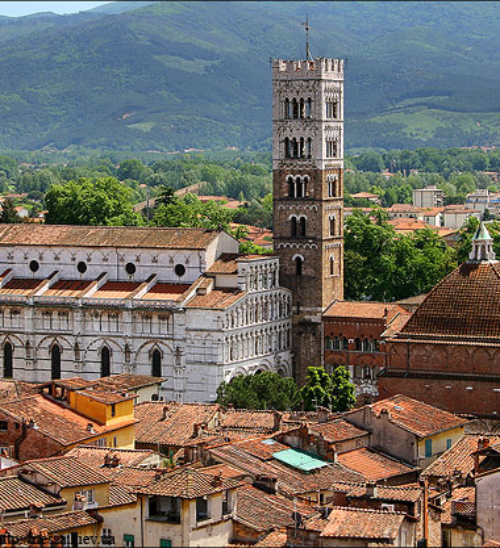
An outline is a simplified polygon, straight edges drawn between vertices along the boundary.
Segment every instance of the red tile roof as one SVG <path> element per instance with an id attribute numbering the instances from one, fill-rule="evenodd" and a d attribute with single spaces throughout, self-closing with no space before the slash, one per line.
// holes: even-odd
<path id="1" fill-rule="evenodd" d="M 343 301 L 334 301 L 323 314 L 324 317 L 330 318 L 334 317 L 347 318 L 361 318 L 382 320 L 399 312 L 400 313 L 405 311 L 398 305 L 393 303 L 377 302 L 365 302 L 359 301 L 355 302 Z"/>
<path id="2" fill-rule="evenodd" d="M 124 299 L 130 296 L 141 284 L 132 282 L 108 281 L 95 292 L 92 296 L 93 299 Z"/>
<path id="3" fill-rule="evenodd" d="M 50 225 L 37 225 L 22 223 L 14 224 L 0 225 L 0 246 L 33 246 L 108 247 L 138 248 L 181 249 L 204 249 L 220 234 L 214 230 L 191 228 L 135 227 L 109 227 Z"/>
<path id="4" fill-rule="evenodd" d="M 146 487 L 136 489 L 139 494 L 178 497 L 185 499 L 192 499 L 210 495 L 220 492 L 236 488 L 242 484 L 238 481 L 230 478 L 217 478 L 211 474 L 208 474 L 192 468 L 187 468 L 166 474 Z"/>
<path id="5" fill-rule="evenodd" d="M 331 512 L 326 526 L 320 536 L 330 538 L 365 539 L 384 541 L 395 541 L 405 517 L 403 513 L 388 512 L 369 509 L 349 508 L 334 507 Z"/>
<path id="6" fill-rule="evenodd" d="M 281 528 L 271 532 L 264 537 L 252 546 L 255 548 L 285 548 L 287 545 L 288 537 L 287 532 L 285 528 Z"/>
<path id="7" fill-rule="evenodd" d="M 70 456 L 62 456 L 28 461 L 16 468 L 24 475 L 24 471 L 32 469 L 44 475 L 52 480 L 63 488 L 102 484 L 109 481 L 107 477 L 103 474 L 81 462 L 76 457 Z"/>
<path id="8" fill-rule="evenodd" d="M 185 305 L 186 308 L 199 308 L 218 309 L 222 310 L 231 306 L 248 294 L 238 289 L 227 288 L 229 289 L 215 289 L 206 294 L 202 294 L 196 295 L 189 300 Z"/>
<path id="9" fill-rule="evenodd" d="M 13 278 L 6 284 L 0 289 L 0 294 L 28 296 L 34 291 L 42 281 L 41 279 L 23 279 Z"/>
<path id="10" fill-rule="evenodd" d="M 220 407 L 215 404 L 178 404 L 174 402 L 146 402 L 135 406 L 135 416 L 139 421 L 135 428 L 136 443 L 151 443 L 177 447 L 181 447 L 195 438 L 195 426 L 211 421 Z M 164 411 L 167 415 L 164 420 Z"/>
<path id="11" fill-rule="evenodd" d="M 128 488 L 122 486 L 115 483 L 110 483 L 109 488 L 109 504 L 100 506 L 100 508 L 108 508 L 126 505 L 133 504 L 137 502 L 137 496 L 130 492 Z"/>
<path id="12" fill-rule="evenodd" d="M 387 410 L 390 414 L 390 418 L 391 422 L 422 438 L 436 434 L 440 432 L 463 426 L 469 421 L 453 414 L 407 396 L 398 394 L 389 398 L 376 402 L 367 406 L 376 416 L 380 416 L 382 410 Z"/>
<path id="13" fill-rule="evenodd" d="M 221 255 L 213 264 L 207 271 L 208 274 L 237 274 L 238 270 L 238 266 L 237 259 L 239 258 L 239 254 L 231 254 L 227 253 Z"/>
<path id="14" fill-rule="evenodd" d="M 79 445 L 66 453 L 66 456 L 74 457 L 84 464 L 105 474 L 109 468 L 104 466 L 106 457 L 117 457 L 120 467 L 130 467 L 139 466 L 145 462 L 155 462 L 160 458 L 158 454 L 151 450 L 127 449 L 116 449 L 104 448 L 93 446 L 89 446 Z"/>
<path id="15" fill-rule="evenodd" d="M 33 420 L 38 431 L 56 441 L 62 445 L 67 446 L 93 438 L 101 434 L 134 424 L 136 422 L 133 418 L 124 420 L 109 426 L 99 424 L 69 409 L 55 403 L 41 395 L 37 395 L 0 403 L 0 411 L 20 422 Z M 93 426 L 94 433 L 88 430 L 89 423 Z"/>
<path id="16" fill-rule="evenodd" d="M 153 300 L 169 300 L 176 301 L 181 300 L 184 294 L 191 288 L 191 284 L 177 284 L 161 283 L 157 283 L 145 294 L 140 299 Z"/>
<path id="17" fill-rule="evenodd" d="M 216 476 L 220 474 L 223 477 L 228 478 L 239 479 L 244 477 L 248 474 L 236 468 L 229 465 L 223 464 L 218 464 L 199 469 L 201 471 Z"/>
<path id="18" fill-rule="evenodd" d="M 333 420 L 315 425 L 309 427 L 309 430 L 323 437 L 327 441 L 331 443 L 335 443 L 365 436 L 370 434 L 366 431 L 355 426 L 343 419 L 333 419 Z"/>
<path id="19" fill-rule="evenodd" d="M 99 523 L 99 519 L 90 515 L 85 511 L 75 511 L 49 516 L 44 516 L 41 518 L 27 519 L 6 523 L 2 527 L 13 537 L 17 537 L 21 539 L 28 537 L 34 527 L 37 531 L 46 530 L 49 534 L 60 533 Z"/>
<path id="20" fill-rule="evenodd" d="M 157 469 L 152 468 L 122 467 L 117 468 L 109 468 L 106 473 L 111 477 L 114 483 L 126 488 L 130 491 L 136 490 L 139 488 L 146 487 L 152 483 L 158 475 L 163 473 Z M 104 474 L 104 469 L 102 469 L 102 470 Z"/>
<path id="21" fill-rule="evenodd" d="M 370 448 L 363 448 L 343 453 L 338 455 L 338 462 L 348 468 L 358 473 L 363 475 L 366 480 L 377 481 L 413 472 L 416 469 L 380 452 L 378 452 Z"/>
<path id="22" fill-rule="evenodd" d="M 461 487 L 452 489 L 451 497 L 442 504 L 443 512 L 441 515 L 441 522 L 445 525 L 454 525 L 454 513 L 471 517 L 475 515 L 476 506 L 476 490 L 474 486 L 469 487 Z"/>
<path id="23" fill-rule="evenodd" d="M 17 510 L 22 510 L 29 509 L 30 505 L 35 503 L 44 507 L 51 507 L 65 504 L 64 500 L 51 495 L 26 482 L 22 481 L 17 475 L 0 478 L 0 512 L 7 512 Z"/>
<path id="24" fill-rule="evenodd" d="M 417 484 L 409 484 L 407 485 L 394 487 L 390 486 L 377 485 L 376 490 L 370 498 L 378 500 L 387 501 L 405 502 L 416 503 L 423 496 L 423 488 Z M 355 484 L 344 482 L 337 482 L 334 486 L 334 490 L 345 493 L 350 498 L 363 498 L 367 497 L 367 484 Z"/>
<path id="25" fill-rule="evenodd" d="M 311 506 L 306 504 L 291 500 L 281 495 L 266 493 L 250 485 L 246 485 L 238 490 L 236 509 L 234 519 L 257 531 L 266 531 L 273 528 L 291 526 L 294 524 L 292 517 L 293 512 L 298 512 L 305 518 L 312 516 L 317 511 Z"/>
<path id="26" fill-rule="evenodd" d="M 258 430 L 264 432 L 271 432 L 274 430 L 276 411 L 270 411 L 245 410 L 239 409 L 224 409 L 221 413 L 219 419 L 220 427 L 225 430 L 228 429 L 251 429 L 256 431 Z"/>
<path id="27" fill-rule="evenodd" d="M 47 297 L 51 296 L 56 297 L 78 297 L 86 291 L 93 282 L 91 281 L 65 280 L 59 280 L 43 293 L 43 297 Z"/>
<path id="28" fill-rule="evenodd" d="M 487 438 L 492 445 L 500 443 L 500 435 L 482 434 L 464 434 L 455 444 L 432 463 L 423 471 L 422 477 L 449 478 L 453 477 L 458 472 L 465 476 L 474 471 L 474 461 L 472 454 L 478 450 L 478 442 L 483 438 Z"/>
<path id="29" fill-rule="evenodd" d="M 487 263 L 471 264 L 465 263 L 458 267 L 431 290 L 400 333 L 400 338 L 417 337 L 422 336 L 434 338 L 446 337 L 455 339 L 480 338 L 500 339 L 500 265 Z"/>

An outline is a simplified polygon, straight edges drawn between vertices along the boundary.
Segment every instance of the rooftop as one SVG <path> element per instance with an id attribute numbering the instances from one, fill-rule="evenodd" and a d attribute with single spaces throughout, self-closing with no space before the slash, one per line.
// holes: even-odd
<path id="1" fill-rule="evenodd" d="M 383 453 L 374 450 L 370 448 L 362 448 L 344 453 L 338 455 L 338 462 L 348 468 L 358 473 L 363 475 L 366 480 L 377 481 L 388 479 L 392 477 L 415 472 L 417 469 L 401 462 Z"/>
<path id="2" fill-rule="evenodd" d="M 383 541 L 394 541 L 397 537 L 405 516 L 401 513 L 390 512 L 367 509 L 334 507 L 331 512 L 326 526 L 320 536 L 332 538 L 367 539 Z"/>
<path id="3" fill-rule="evenodd" d="M 103 473 L 106 473 L 105 461 L 110 458 L 118 458 L 120 467 L 132 467 L 139 466 L 143 463 L 157 460 L 158 454 L 151 450 L 125 449 L 114 449 L 102 447 L 79 445 L 66 453 L 66 456 L 74 457 L 87 466 L 96 469 L 102 469 Z"/>
<path id="4" fill-rule="evenodd" d="M 24 223 L 0 225 L 0 246 L 44 246 L 97 247 L 146 248 L 175 249 L 204 249 L 220 234 L 214 230 L 190 228 L 140 227 L 105 227 L 62 225 L 40 225 Z"/>
<path id="5" fill-rule="evenodd" d="M 0 478 L 0 512 L 10 512 L 8 511 L 29 509 L 31 504 L 36 504 L 45 507 L 58 506 L 66 503 L 64 500 L 53 496 L 45 492 L 30 484 L 23 481 L 16 475 Z"/>
<path id="6" fill-rule="evenodd" d="M 399 305 L 393 303 L 375 302 L 360 302 L 338 301 L 334 301 L 323 314 L 324 317 L 331 318 L 335 317 L 348 318 L 357 318 L 382 320 L 392 315 L 396 312 L 405 312 Z"/>
<path id="7" fill-rule="evenodd" d="M 95 525 L 99 522 L 98 518 L 92 516 L 85 511 L 72 511 L 50 516 L 44 516 L 40 518 L 26 519 L 8 523 L 4 523 L 3 527 L 12 537 L 25 538 L 29 536 L 31 530 L 35 527 L 38 531 L 45 530 L 50 534 L 71 530 L 91 525 Z"/>
<path id="8" fill-rule="evenodd" d="M 463 426 L 470 421 L 456 415 L 420 401 L 411 398 L 405 395 L 397 395 L 393 396 L 366 406 L 378 417 L 384 410 L 390 413 L 390 421 L 421 438 L 431 436 L 443 431 Z"/>
<path id="9" fill-rule="evenodd" d="M 344 419 L 334 419 L 327 422 L 317 424 L 309 427 L 309 430 L 323 437 L 327 441 L 331 443 L 336 443 L 368 435 L 368 432 L 355 426 Z"/>

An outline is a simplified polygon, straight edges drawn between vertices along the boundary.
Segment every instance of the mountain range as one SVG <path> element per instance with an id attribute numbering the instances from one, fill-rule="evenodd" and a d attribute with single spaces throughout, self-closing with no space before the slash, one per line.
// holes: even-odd
<path id="1" fill-rule="evenodd" d="M 351 152 L 364 147 L 399 148 L 423 146 L 463 146 L 500 142 L 500 4 L 493 2 L 190 2 L 164 0 L 160 2 L 118 2 L 77 14 L 63 16 L 47 13 L 15 18 L 0 17 L 0 149 L 9 150 L 80 147 L 93 149 L 146 150 L 220 149 L 234 147 L 267 150 L 271 142 L 271 79 L 270 58 L 305 58 L 305 34 L 301 24 L 308 12 L 312 55 L 347 58 L 345 93 L 346 146 Z"/>

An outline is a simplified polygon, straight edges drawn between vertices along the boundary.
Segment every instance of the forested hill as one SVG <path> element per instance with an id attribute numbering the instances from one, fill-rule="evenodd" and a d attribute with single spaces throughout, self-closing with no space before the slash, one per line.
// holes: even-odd
<path id="1" fill-rule="evenodd" d="M 20 18 L 0 18 L 0 149 L 64 148 L 73 145 L 104 149 L 172 151 L 189 148 L 248 147 L 262 149 L 270 146 L 271 124 L 271 82 L 270 57 L 304 58 L 305 40 L 301 22 L 309 9 L 312 53 L 316 56 L 347 57 L 346 86 L 346 145 L 350 148 L 371 146 L 394 148 L 423 146 L 460 146 L 500 142 L 500 11 L 496 3 L 480 2 L 176 2 L 153 3 L 126 2 L 71 16 L 40 15 Z"/>

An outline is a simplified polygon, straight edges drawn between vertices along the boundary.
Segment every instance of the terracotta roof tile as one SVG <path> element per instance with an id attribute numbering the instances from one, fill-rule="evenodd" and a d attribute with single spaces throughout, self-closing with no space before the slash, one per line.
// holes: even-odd
<path id="1" fill-rule="evenodd" d="M 0 295 L 14 295 L 27 296 L 33 293 L 34 289 L 44 280 L 38 279 L 21 279 L 16 278 L 12 279 L 0 289 Z"/>
<path id="2" fill-rule="evenodd" d="M 133 390 L 155 384 L 162 383 L 165 379 L 161 377 L 155 377 L 151 376 L 126 373 L 122 373 L 120 374 L 112 375 L 108 377 L 104 377 L 94 381 L 90 381 L 92 386 L 104 389 L 118 391 L 126 391 Z"/>
<path id="3" fill-rule="evenodd" d="M 28 509 L 31 504 L 35 503 L 44 507 L 56 506 L 65 504 L 64 500 L 53 496 L 41 490 L 34 486 L 23 481 L 17 476 L 0 477 L 0 511 L 5 512 Z"/>
<path id="4" fill-rule="evenodd" d="M 3 526 L 12 537 L 26 538 L 29 534 L 33 527 L 39 531 L 44 529 L 50 534 L 71 530 L 96 524 L 98 523 L 98 519 L 92 516 L 88 513 L 84 511 L 75 511 L 49 516 L 45 516 L 41 518 L 20 520 L 18 521 L 6 523 Z"/>
<path id="5" fill-rule="evenodd" d="M 455 444 L 432 463 L 423 471 L 422 477 L 450 478 L 454 476 L 456 472 L 460 473 L 465 476 L 474 471 L 474 461 L 472 454 L 478 450 L 478 442 L 483 438 L 487 438 L 492 445 L 500 443 L 500 435 L 482 434 L 464 434 Z"/>
<path id="6" fill-rule="evenodd" d="M 423 438 L 444 431 L 465 425 L 469 421 L 451 413 L 440 409 L 431 405 L 413 399 L 407 396 L 399 394 L 374 403 L 366 406 L 378 417 L 384 409 L 390 413 L 390 417 L 391 422 L 409 431 L 419 437 Z"/>
<path id="7" fill-rule="evenodd" d="M 399 305 L 393 303 L 375 302 L 362 302 L 334 301 L 323 314 L 324 317 L 358 318 L 375 319 L 383 320 L 385 318 L 389 315 L 391 316 L 398 312 L 405 312 Z"/>
<path id="8" fill-rule="evenodd" d="M 338 455 L 338 462 L 348 468 L 364 476 L 367 480 L 378 481 L 386 479 L 415 471 L 416 469 L 400 462 L 384 454 L 369 448 L 363 448 Z"/>
<path id="9" fill-rule="evenodd" d="M 213 264 L 207 271 L 208 274 L 237 274 L 238 270 L 238 265 L 237 260 L 240 254 L 231 254 L 227 253 L 221 255 Z"/>
<path id="10" fill-rule="evenodd" d="M 158 454 L 151 450 L 127 449 L 114 449 L 90 446 L 79 445 L 66 453 L 66 456 L 71 456 L 76 458 L 81 462 L 90 467 L 100 471 L 105 474 L 108 468 L 104 466 L 106 457 L 114 457 L 118 458 L 120 467 L 132 467 L 139 466 L 144 463 L 156 462 Z"/>
<path id="11" fill-rule="evenodd" d="M 245 477 L 246 473 L 236 468 L 229 465 L 223 464 L 217 464 L 200 469 L 200 471 L 217 476 L 219 474 L 223 477 L 228 478 L 239 479 Z"/>
<path id="12" fill-rule="evenodd" d="M 238 289 L 229 289 L 215 289 L 204 295 L 200 294 L 193 296 L 185 305 L 186 308 L 191 308 L 226 309 L 234 304 L 242 298 L 247 295 L 247 293 Z"/>
<path id="13" fill-rule="evenodd" d="M 93 282 L 91 281 L 67 280 L 59 280 L 43 293 L 43 297 L 72 297 L 76 298 L 82 295 L 89 287 Z"/>
<path id="14" fill-rule="evenodd" d="M 35 426 L 40 432 L 65 446 L 84 441 L 104 433 L 113 431 L 122 427 L 134 424 L 136 419 L 126 420 L 106 426 L 97 423 L 40 395 L 36 395 L 0 403 L 0 410 L 20 422 L 24 419 L 27 423 L 33 419 Z M 94 433 L 87 429 L 90 423 L 93 427 Z"/>
<path id="15" fill-rule="evenodd" d="M 291 500 L 281 495 L 266 493 L 250 485 L 247 485 L 238 489 L 235 521 L 241 521 L 248 526 L 257 531 L 265 531 L 273 528 L 291 526 L 294 524 L 292 517 L 294 511 L 301 513 L 304 518 L 311 516 L 317 512 L 312 506 Z"/>
<path id="16" fill-rule="evenodd" d="M 101 508 L 106 508 L 126 505 L 133 504 L 137 502 L 137 497 L 135 494 L 131 493 L 129 489 L 121 485 L 114 483 L 110 483 L 109 488 L 109 503 L 100 507 Z"/>
<path id="17" fill-rule="evenodd" d="M 18 468 L 21 473 L 27 470 L 32 469 L 48 477 L 62 487 L 75 487 L 79 486 L 103 484 L 109 481 L 107 477 L 96 470 L 79 461 L 78 458 L 71 456 L 63 456 L 27 461 Z"/>
<path id="18" fill-rule="evenodd" d="M 392 486 L 376 485 L 376 492 L 370 497 L 377 500 L 416 503 L 423 496 L 423 488 L 417 484 L 410 484 L 402 486 Z M 337 482 L 334 486 L 334 490 L 345 493 L 350 498 L 363 498 L 367 496 L 367 484 L 356 484 L 344 482 Z"/>
<path id="19" fill-rule="evenodd" d="M 323 437 L 327 441 L 331 443 L 336 443 L 368 435 L 368 432 L 355 426 L 343 419 L 333 419 L 333 420 L 315 425 L 309 427 L 309 430 Z"/>
<path id="20" fill-rule="evenodd" d="M 38 393 L 38 385 L 35 383 L 30 383 L 23 381 L 3 379 L 0 379 L 0 400 L 9 400 L 21 398 L 26 396 L 33 395 Z"/>
<path id="21" fill-rule="evenodd" d="M 92 295 L 92 299 L 125 299 L 129 297 L 141 284 L 133 282 L 107 281 L 102 287 Z"/>
<path id="22" fill-rule="evenodd" d="M 331 512 L 326 526 L 320 536 L 331 538 L 366 539 L 393 541 L 397 538 L 399 531 L 405 517 L 402 513 L 385 512 L 369 509 L 348 508 L 334 507 Z"/>
<path id="23" fill-rule="evenodd" d="M 140 488 L 136 491 L 140 494 L 176 497 L 187 499 L 192 499 L 201 497 L 236 488 L 241 485 L 239 481 L 228 478 L 220 478 L 219 480 L 214 476 L 191 468 L 187 468 L 166 474 L 146 487 Z"/>
<path id="24" fill-rule="evenodd" d="M 274 531 L 268 534 L 263 538 L 253 545 L 256 548 L 285 548 L 287 545 L 288 536 L 285 528 L 281 528 Z"/>
<path id="25" fill-rule="evenodd" d="M 276 413 L 272 411 L 240 410 L 242 409 L 224 409 L 220 415 L 219 421 L 221 429 L 247 429 L 267 431 L 272 432 L 275 424 L 275 417 Z"/>
<path id="26" fill-rule="evenodd" d="M 211 421 L 219 409 L 219 405 L 213 404 L 178 404 L 174 402 L 146 402 L 135 406 L 135 416 L 139 421 L 135 428 L 136 442 L 141 443 L 152 443 L 180 447 L 189 442 L 195 437 L 195 426 Z"/>
<path id="27" fill-rule="evenodd" d="M 476 496 L 476 492 L 475 487 L 460 487 L 452 490 L 451 497 L 444 502 L 442 507 L 443 511 L 441 515 L 441 522 L 446 525 L 452 525 L 454 522 L 454 514 L 455 512 L 464 516 L 472 516 L 475 514 Z"/>
<path id="28" fill-rule="evenodd" d="M 401 332 L 400 337 L 424 336 L 434 338 L 438 337 L 483 338 L 500 339 L 500 265 L 487 263 L 471 264 L 465 263 L 458 267 L 431 290 Z"/>
<path id="29" fill-rule="evenodd" d="M 141 297 L 141 299 L 150 300 L 168 300 L 177 301 L 181 300 L 183 296 L 192 286 L 189 284 L 180 284 L 160 283 L 156 283 L 150 290 Z"/>
<path id="30" fill-rule="evenodd" d="M 25 245 L 58 246 L 146 248 L 175 249 L 205 249 L 218 235 L 217 231 L 205 229 L 153 227 L 109 227 L 50 225 L 37 225 L 22 223 L 14 224 L 0 225 L 0 246 Z"/>
<path id="31" fill-rule="evenodd" d="M 146 487 L 154 481 L 158 474 L 162 474 L 161 470 L 150 468 L 124 467 L 114 469 L 110 468 L 106 473 L 112 476 L 113 483 L 125 487 L 130 491 L 133 491 L 143 487 Z"/>

